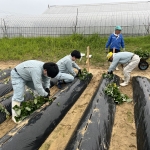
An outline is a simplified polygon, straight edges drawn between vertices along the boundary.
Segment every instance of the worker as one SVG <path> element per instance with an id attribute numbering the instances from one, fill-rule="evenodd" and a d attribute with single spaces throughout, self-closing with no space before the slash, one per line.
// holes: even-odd
<path id="1" fill-rule="evenodd" d="M 125 46 L 123 37 L 121 33 L 122 28 L 120 27 L 122 26 L 116 26 L 115 28 L 115 32 L 110 35 L 107 42 L 105 48 L 107 54 L 108 52 L 108 46 L 109 48 L 109 52 L 117 53 L 120 52 L 121 47 L 122 47 L 124 52 L 125 50 Z M 118 66 L 117 68 L 116 66 L 116 70 L 119 70 Z"/>
<path id="2" fill-rule="evenodd" d="M 80 74 L 81 74 L 81 70 L 79 66 L 75 63 L 76 59 L 80 59 L 81 57 L 81 55 L 79 51 L 77 50 L 73 50 L 70 55 L 68 55 L 59 60 L 56 64 L 58 65 L 59 71 L 58 75 L 56 77 L 57 81 L 58 79 L 57 85 L 60 90 L 62 88 L 62 84 L 68 83 L 73 81 L 76 76 Z M 78 71 L 77 75 L 74 70 L 75 67 Z"/>
<path id="3" fill-rule="evenodd" d="M 12 103 L 12 119 L 16 124 L 15 116 L 17 116 L 16 112 L 13 109 L 13 108 L 15 105 L 20 106 L 22 101 L 24 101 L 24 99 L 25 85 L 34 90 L 41 96 L 48 98 L 50 95 L 50 89 L 49 91 L 50 83 L 50 77 L 53 78 L 58 74 L 59 70 L 57 64 L 50 62 L 45 63 L 41 61 L 35 60 L 28 60 L 17 65 L 11 72 L 11 79 L 13 90 Z"/>
<path id="4" fill-rule="evenodd" d="M 127 86 L 130 80 L 130 74 L 133 69 L 139 64 L 140 60 L 139 56 L 131 52 L 125 52 L 115 53 L 109 52 L 107 55 L 107 57 L 108 61 L 112 62 L 110 66 L 109 65 L 108 74 L 112 74 L 115 69 L 116 68 L 118 64 L 122 64 L 123 66 L 124 82 L 119 85 L 123 86 Z"/>

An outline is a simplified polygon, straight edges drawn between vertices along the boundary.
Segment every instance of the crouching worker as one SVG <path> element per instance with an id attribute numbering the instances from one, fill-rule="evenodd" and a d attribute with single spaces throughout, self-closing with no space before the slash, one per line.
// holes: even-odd
<path id="1" fill-rule="evenodd" d="M 112 62 L 108 70 L 108 74 L 114 73 L 113 72 L 117 66 L 118 64 L 122 64 L 124 66 L 123 69 L 124 78 L 124 82 L 119 85 L 123 86 L 127 86 L 130 80 L 130 74 L 133 69 L 138 66 L 138 65 L 140 61 L 140 60 L 139 56 L 131 52 L 123 52 L 115 53 L 109 52 L 107 55 L 107 57 L 108 61 Z"/>
<path id="2" fill-rule="evenodd" d="M 49 91 L 50 83 L 50 77 L 53 78 L 58 74 L 59 70 L 57 64 L 50 62 L 45 63 L 40 61 L 34 60 L 29 60 L 24 62 L 23 62 L 16 66 L 11 72 L 11 79 L 13 88 L 12 107 L 12 119 L 16 124 L 15 116 L 17 116 L 17 115 L 13 109 L 13 108 L 15 105 L 20 106 L 21 102 L 25 100 L 24 99 L 25 85 L 34 90 L 41 96 L 46 97 L 48 98 L 50 95 L 50 89 Z"/>
<path id="3" fill-rule="evenodd" d="M 81 57 L 81 55 L 79 51 L 77 50 L 73 50 L 70 55 L 68 55 L 59 60 L 56 64 L 58 65 L 59 71 L 58 76 L 57 74 L 56 78 L 58 81 L 57 85 L 59 86 L 57 87 L 61 89 L 61 84 L 66 83 L 72 82 L 77 75 L 80 74 L 81 74 L 81 70 L 79 66 L 75 63 L 76 59 L 80 59 Z M 78 71 L 78 73 L 76 74 L 73 69 L 74 68 L 76 68 Z"/>

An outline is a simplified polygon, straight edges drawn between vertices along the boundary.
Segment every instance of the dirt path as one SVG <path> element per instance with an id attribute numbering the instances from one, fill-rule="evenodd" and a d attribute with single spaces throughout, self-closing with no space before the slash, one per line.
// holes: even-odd
<path id="1" fill-rule="evenodd" d="M 132 103 L 125 103 L 121 105 L 118 105 L 116 108 L 115 119 L 112 134 L 110 146 L 110 150 L 137 150 L 136 141 L 136 132 L 134 118 L 134 104 Z M 131 73 L 131 79 L 132 79 L 133 76 L 143 76 L 149 78 L 150 78 L 150 69 L 149 67 L 146 71 L 142 71 L 137 68 Z M 122 93 L 126 94 L 130 97 L 128 98 L 133 98 L 132 80 L 130 82 L 130 83 L 128 86 L 124 87 L 120 87 L 121 94 Z M 115 72 L 118 76 L 123 77 L 121 71 L 117 71 Z"/>
<path id="2" fill-rule="evenodd" d="M 91 99 L 99 83 L 100 77 L 101 79 L 101 74 L 104 72 L 99 69 L 91 69 L 91 71 L 93 74 L 94 75 L 90 83 L 83 93 L 77 101 L 73 106 L 68 112 L 66 116 L 64 118 L 58 125 L 55 129 L 47 139 L 40 149 L 41 150 L 63 150 L 72 134 L 79 121 L 82 116 L 82 115 Z"/>
<path id="3" fill-rule="evenodd" d="M 121 105 L 117 105 L 116 108 L 115 119 L 112 134 L 110 146 L 110 150 L 118 150 L 116 149 L 123 150 L 136 150 L 136 133 L 134 119 L 134 107 L 133 103 L 125 103 Z M 121 93 L 127 94 L 132 100 L 132 88 L 131 84 L 126 87 L 121 87 L 120 89 Z"/>
<path id="4" fill-rule="evenodd" d="M 100 78 L 102 73 L 107 71 L 107 66 L 106 64 L 106 68 L 98 68 L 92 67 L 91 66 L 90 71 L 94 76 L 92 80 L 88 86 L 78 100 L 66 115 L 64 118 L 55 129 L 52 133 L 43 144 L 40 149 L 41 150 L 63 150 L 76 127 L 81 117 L 89 102 L 99 83 Z M 136 133 L 134 121 L 133 106 L 134 108 L 133 103 L 124 103 L 124 104 L 117 106 L 116 109 L 115 120 L 113 128 L 111 141 L 110 146 L 110 150 L 136 150 Z M 149 68 L 145 71 L 141 71 L 137 68 L 132 72 L 131 76 L 144 76 L 150 78 L 150 68 Z M 120 87 L 121 92 L 127 94 L 131 99 L 132 97 L 132 87 L 131 83 L 126 87 Z M 19 62 L 2 62 L 4 63 L 0 63 L 0 68 L 2 69 L 10 67 L 14 67 Z M 3 129 L 10 128 L 10 122 L 12 123 L 12 127 L 14 126 L 13 122 L 9 121 L 4 123 L 6 124 L 1 124 L 0 126 L 1 134 Z M 115 74 L 120 75 L 118 76 L 122 77 L 122 72 L 120 69 L 119 71 L 115 71 Z"/>

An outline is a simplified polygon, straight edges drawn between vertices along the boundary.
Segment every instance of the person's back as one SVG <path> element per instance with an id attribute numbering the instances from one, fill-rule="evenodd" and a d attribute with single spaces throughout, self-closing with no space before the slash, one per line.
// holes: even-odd
<path id="1" fill-rule="evenodd" d="M 60 72 L 64 73 L 68 73 L 68 67 L 67 69 L 68 65 L 66 64 L 71 64 L 72 65 L 71 55 L 68 55 L 66 56 L 61 59 L 56 63 L 58 66 Z M 70 69 L 71 69 L 71 68 L 70 67 Z"/>
<path id="2" fill-rule="evenodd" d="M 114 53 L 113 56 L 113 61 L 117 61 L 121 64 L 127 63 L 131 58 L 133 55 L 133 53 L 131 52 L 121 52 L 119 53 Z"/>
<path id="3" fill-rule="evenodd" d="M 39 61 L 35 60 L 30 60 L 23 62 L 19 64 L 15 67 L 17 71 L 22 78 L 27 81 L 32 81 L 32 72 L 37 73 L 37 75 L 42 75 L 43 67 L 44 62 Z"/>

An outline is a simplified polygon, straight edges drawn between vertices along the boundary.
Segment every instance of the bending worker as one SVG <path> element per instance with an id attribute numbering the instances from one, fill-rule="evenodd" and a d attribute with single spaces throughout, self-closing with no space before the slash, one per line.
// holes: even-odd
<path id="1" fill-rule="evenodd" d="M 121 26 L 116 26 L 115 29 L 114 33 L 112 33 L 109 37 L 105 47 L 106 53 L 108 53 L 108 46 L 109 48 L 109 52 L 117 53 L 120 52 L 121 46 L 124 52 L 125 50 L 125 46 L 123 37 L 121 33 Z M 117 70 L 119 70 L 117 66 L 116 69 Z"/>
<path id="2" fill-rule="evenodd" d="M 12 107 L 12 119 L 16 124 L 15 116 L 17 116 L 17 115 L 13 109 L 13 108 L 15 105 L 20 106 L 21 102 L 25 100 L 24 99 L 25 85 L 34 90 L 41 96 L 46 97 L 48 98 L 50 95 L 50 89 L 49 91 L 50 83 L 50 77 L 53 78 L 58 74 L 59 70 L 57 64 L 56 64 L 52 62 L 45 63 L 40 61 L 34 60 L 30 60 L 23 62 L 16 66 L 11 72 L 11 79 L 13 88 Z"/>
<path id="3" fill-rule="evenodd" d="M 61 89 L 61 84 L 66 83 L 72 82 L 74 80 L 74 76 L 75 78 L 77 74 L 75 73 L 73 69 L 76 68 L 78 70 L 78 74 L 81 74 L 81 70 L 79 66 L 75 63 L 76 59 L 80 59 L 81 57 L 81 55 L 79 51 L 77 50 L 73 50 L 70 55 L 68 55 L 59 60 L 56 64 L 57 64 L 59 69 L 59 73 L 56 77 L 56 78 L 58 81 L 57 85 L 59 86 L 57 87 Z"/>
<path id="4" fill-rule="evenodd" d="M 139 64 L 140 60 L 139 56 L 131 52 L 125 52 L 115 53 L 109 52 L 107 55 L 107 57 L 108 61 L 112 62 L 108 70 L 108 74 L 112 74 L 115 69 L 116 68 L 118 64 L 122 64 L 124 66 L 123 70 L 124 78 L 124 82 L 119 85 L 124 86 L 128 85 L 128 84 L 130 80 L 130 74 L 133 69 Z"/>

